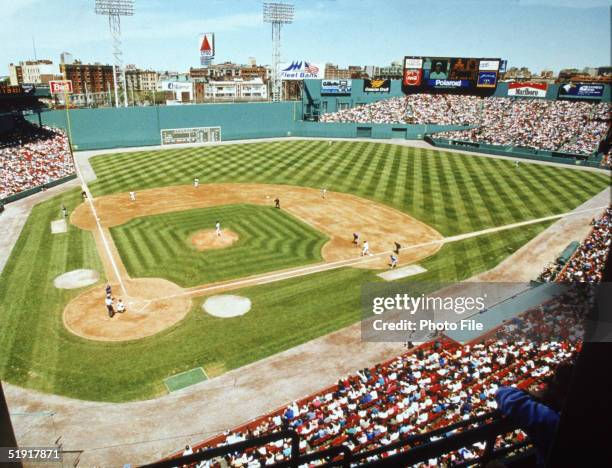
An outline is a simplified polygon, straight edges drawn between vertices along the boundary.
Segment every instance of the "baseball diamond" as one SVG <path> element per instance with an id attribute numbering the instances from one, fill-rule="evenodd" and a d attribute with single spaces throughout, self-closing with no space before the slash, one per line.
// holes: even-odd
<path id="1" fill-rule="evenodd" d="M 518 173 L 511 161 L 385 144 L 354 142 L 292 141 L 110 154 L 90 159 L 97 178 L 90 185 L 98 213 L 127 286 L 127 312 L 110 320 L 100 305 L 106 280 L 118 287 L 90 217 L 91 213 L 75 189 L 35 207 L 1 277 L 3 336 L 1 364 L 2 379 L 41 390 L 89 400 L 124 401 L 151 397 L 165 393 L 164 378 L 201 365 L 210 378 L 346 326 L 359 320 L 359 284 L 379 280 L 376 275 L 385 265 L 381 257 L 359 266 L 358 251 L 350 243 L 354 229 L 369 234 L 373 253 L 388 251 L 397 239 L 405 247 L 433 240 L 442 242 L 400 254 L 400 260 L 408 264 L 417 260 L 426 272 L 398 281 L 461 280 L 493 267 L 551 224 L 552 220 L 446 243 L 445 238 L 568 212 L 601 191 L 610 181 L 602 174 L 524 163 Z M 201 314 L 202 301 L 226 287 L 251 300 L 251 312 L 239 318 L 224 320 Z M 223 249 L 198 252 L 189 245 L 190 233 L 213 227 L 216 220 L 239 235 L 238 243 Z M 90 268 L 102 273 L 98 285 L 82 290 L 60 290 L 53 288 L 53 277 L 76 268 Z M 72 213 L 65 237 L 50 234 L 48 227 L 60 202 Z M 325 264 L 347 259 L 355 264 L 322 271 L 303 269 L 314 262 Z M 42 262 L 36 265 L 23 261 L 34 248 Z M 102 349 L 109 349 L 114 359 L 102 362 L 97 357 Z M 22 278 L 37 277 L 37 293 Z M 282 210 L 274 210 L 271 199 L 281 197 Z M 196 291 L 207 284 L 221 284 L 220 289 Z M 263 276 L 259 281 L 241 283 L 242 278 Z M 190 182 L 197 175 L 202 183 L 196 189 Z M 137 192 L 136 202 L 129 201 L 128 190 Z M 320 186 L 329 188 L 325 200 L 321 199 Z M 362 210 L 373 211 L 359 221 Z M 53 365 L 59 359 L 70 367 Z M 6 286 L 21 283 L 21 289 Z"/>

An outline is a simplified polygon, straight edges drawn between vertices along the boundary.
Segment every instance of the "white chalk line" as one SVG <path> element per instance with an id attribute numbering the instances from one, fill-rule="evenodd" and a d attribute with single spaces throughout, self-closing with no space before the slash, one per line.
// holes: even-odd
<path id="1" fill-rule="evenodd" d="M 77 162 L 73 154 L 73 163 L 78 177 L 81 182 L 82 188 L 86 194 L 87 200 L 92 211 L 99 234 L 100 235 L 108 257 L 110 261 L 116 277 L 119 283 L 124 296 L 128 296 L 127 290 L 111 251 L 111 250 L 99 220 L 98 215 L 93 202 L 94 199 L 83 177 Z"/>
<path id="2" fill-rule="evenodd" d="M 354 259 L 348 259 L 302 267 L 295 269 L 265 274 L 190 290 L 159 298 L 154 300 L 161 300 L 187 296 L 198 296 L 212 291 L 235 289 L 244 285 L 250 285 L 255 286 L 317 273 L 368 262 L 387 256 L 390 252 L 380 252 L 367 257 L 361 257 Z M 573 216 L 593 211 L 604 210 L 607 206 L 577 210 L 569 212 L 491 228 L 434 240 L 401 248 L 399 252 L 435 245 L 449 243 L 511 229 L 552 220 Z"/>

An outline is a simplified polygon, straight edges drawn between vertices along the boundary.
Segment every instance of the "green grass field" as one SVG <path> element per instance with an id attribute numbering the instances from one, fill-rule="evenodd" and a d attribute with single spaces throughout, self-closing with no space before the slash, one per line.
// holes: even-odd
<path id="1" fill-rule="evenodd" d="M 71 226 L 66 234 L 50 235 L 49 222 L 59 217 L 59 205 L 64 202 L 70 211 L 81 201 L 77 189 L 35 206 L 0 278 L 0 378 L 9 382 L 42 391 L 88 400 L 123 401 L 150 398 L 167 392 L 163 379 L 200 366 L 210 378 L 347 326 L 360 320 L 360 291 L 362 283 L 378 280 L 373 271 L 345 268 L 234 291 L 251 299 L 253 307 L 249 313 L 236 319 L 219 319 L 201 312 L 202 297 L 194 301 L 193 308 L 182 322 L 150 338 L 124 343 L 100 343 L 79 338 L 62 327 L 62 312 L 66 303 L 82 291 L 56 290 L 52 283 L 54 277 L 73 268 L 102 269 L 91 234 Z M 93 163 L 99 178 L 92 186 L 96 195 L 188 182 L 195 176 L 210 182 L 259 182 L 303 185 L 353 193 L 385 203 L 414 215 L 447 236 L 568 211 L 605 188 L 611 181 L 604 175 L 525 163 L 515 170 L 513 162 L 380 144 L 348 142 L 296 142 L 237 145 L 112 155 L 94 158 Z M 547 227 L 546 222 L 447 244 L 435 255 L 419 263 L 429 271 L 403 281 L 445 282 L 465 279 L 494 266 Z"/>
<path id="2" fill-rule="evenodd" d="M 226 205 L 217 207 L 190 210 L 137 218 L 125 224 L 112 228 L 111 233 L 125 266 L 132 277 L 163 277 L 181 286 L 188 287 L 293 267 L 322 260 L 321 249 L 328 238 L 286 212 L 270 207 L 247 205 Z M 198 252 L 190 243 L 191 235 L 200 230 L 213 229 L 217 220 L 221 221 L 223 229 L 230 229 L 239 235 L 239 241 L 228 248 Z"/>
<path id="3" fill-rule="evenodd" d="M 198 367 L 172 376 L 164 380 L 164 382 L 169 392 L 174 392 L 203 381 L 208 380 L 202 368 Z"/>
<path id="4" fill-rule="evenodd" d="M 303 186 L 350 193 L 387 204 L 411 214 L 446 236 L 469 232 L 565 212 L 587 200 L 610 184 L 609 176 L 550 166 L 524 163 L 515 169 L 513 161 L 482 157 L 469 157 L 455 153 L 421 149 L 389 144 L 335 141 L 330 147 L 326 141 L 293 141 L 166 150 L 161 152 L 136 152 L 94 157 L 91 162 L 99 179 L 90 186 L 95 195 L 179 184 L 191 184 L 193 177 L 199 177 L 201 182 L 254 182 Z"/>

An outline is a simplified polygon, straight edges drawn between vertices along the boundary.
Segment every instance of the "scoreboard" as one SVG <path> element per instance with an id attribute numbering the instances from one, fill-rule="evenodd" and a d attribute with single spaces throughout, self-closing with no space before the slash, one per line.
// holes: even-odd
<path id="1" fill-rule="evenodd" d="M 497 86 L 500 71 L 501 59 L 497 58 L 448 57 L 406 56 L 404 60 L 402 87 L 404 93 L 428 93 L 445 92 L 471 94 L 493 94 Z"/>
<path id="2" fill-rule="evenodd" d="M 25 93 L 24 89 L 20 86 L 16 86 L 3 84 L 0 84 L 0 95 L 10 95 L 23 94 Z"/>
<path id="3" fill-rule="evenodd" d="M 197 127 L 193 128 L 161 129 L 161 145 L 183 144 L 190 143 L 203 143 L 221 141 L 221 127 Z"/>

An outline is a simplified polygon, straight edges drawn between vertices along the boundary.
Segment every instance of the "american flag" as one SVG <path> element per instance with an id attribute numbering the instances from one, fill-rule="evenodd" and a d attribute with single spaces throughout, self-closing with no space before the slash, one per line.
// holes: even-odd
<path id="1" fill-rule="evenodd" d="M 305 70 L 309 73 L 317 75 L 319 71 L 319 68 L 316 66 L 307 62 L 305 62 Z"/>

